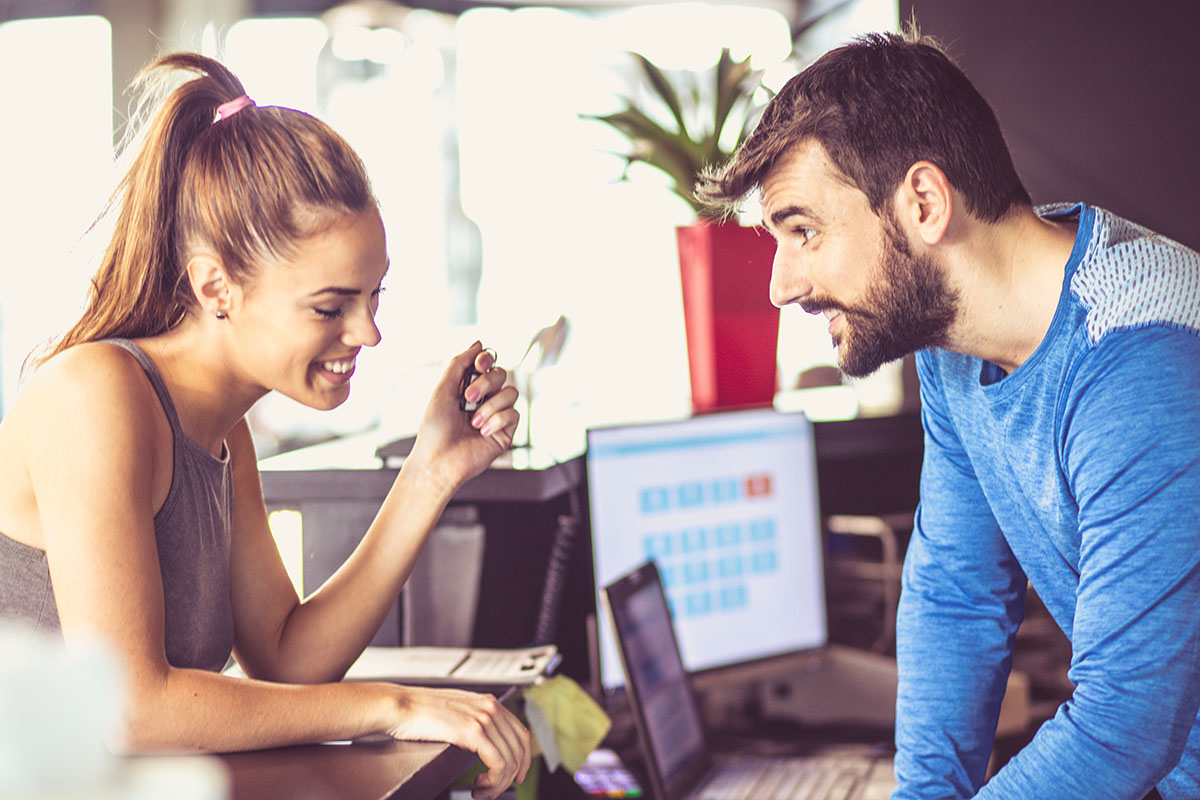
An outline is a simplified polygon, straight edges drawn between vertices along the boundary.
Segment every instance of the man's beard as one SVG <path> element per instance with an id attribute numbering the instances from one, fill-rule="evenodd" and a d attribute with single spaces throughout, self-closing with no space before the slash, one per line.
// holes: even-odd
<path id="1" fill-rule="evenodd" d="M 958 315 L 959 295 L 947 285 L 943 272 L 926 256 L 914 256 L 908 243 L 889 210 L 883 214 L 885 238 L 876 278 L 871 284 L 863 301 L 855 309 L 842 309 L 846 319 L 845 332 L 834 343 L 838 351 L 839 366 L 847 376 L 866 377 L 887 363 L 924 348 L 945 345 L 949 330 Z"/>

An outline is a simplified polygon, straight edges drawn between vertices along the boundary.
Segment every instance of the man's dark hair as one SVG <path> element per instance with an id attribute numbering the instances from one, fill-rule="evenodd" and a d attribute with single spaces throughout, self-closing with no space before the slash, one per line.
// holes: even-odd
<path id="1" fill-rule="evenodd" d="M 757 128 L 725 166 L 707 170 L 698 184 L 697 197 L 730 210 L 751 191 L 758 188 L 780 156 L 808 137 L 817 140 L 848 182 L 863 191 L 876 215 L 890 206 L 890 200 L 911 165 L 924 159 L 937 165 L 964 198 L 968 210 L 979 219 L 995 223 L 1015 206 L 1031 204 L 1030 196 L 1019 179 L 992 108 L 935 42 L 912 31 L 904 35 L 892 33 L 868 34 L 826 54 L 788 82 L 767 107 Z"/>

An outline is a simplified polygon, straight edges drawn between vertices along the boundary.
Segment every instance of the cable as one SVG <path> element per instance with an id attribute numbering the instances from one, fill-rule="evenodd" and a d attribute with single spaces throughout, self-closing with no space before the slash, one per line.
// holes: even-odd
<path id="1" fill-rule="evenodd" d="M 574 548 L 578 525 L 575 519 L 569 515 L 560 515 L 558 519 L 558 523 L 548 563 L 545 582 L 534 637 L 534 645 L 552 644 L 557 628 L 559 614 L 562 604 L 571 555 Z"/>
<path id="2" fill-rule="evenodd" d="M 540 645 L 553 643 L 557 630 L 559 614 L 562 606 L 571 558 L 578 536 L 582 517 L 577 485 L 571 482 L 568 487 L 568 497 L 570 504 L 570 514 L 559 515 L 548 562 L 545 581 L 532 645 Z"/>

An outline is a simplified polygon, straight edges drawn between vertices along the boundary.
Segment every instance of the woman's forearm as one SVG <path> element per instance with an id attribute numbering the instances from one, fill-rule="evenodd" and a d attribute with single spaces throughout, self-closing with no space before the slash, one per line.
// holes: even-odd
<path id="1" fill-rule="evenodd" d="M 260 677 L 303 684 L 338 680 L 375 635 L 398 596 L 413 567 L 421 549 L 449 500 L 448 490 L 433 487 L 422 470 L 405 465 L 368 531 L 346 562 L 315 593 L 291 612 L 280 634 L 276 657 L 271 672 Z"/>
<path id="2" fill-rule="evenodd" d="M 382 683 L 343 682 L 312 685 L 281 684 L 227 676 L 195 669 L 168 669 L 160 673 L 134 673 L 127 686 L 126 723 L 115 749 L 133 753 L 232 752 L 347 739 L 382 733 L 399 740 L 444 741 L 478 754 L 487 771 L 476 779 L 476 791 L 493 798 L 515 781 L 524 780 L 530 765 L 531 735 L 494 696 L 452 689 L 434 689 Z"/>
<path id="3" fill-rule="evenodd" d="M 310 685 L 279 684 L 222 675 L 194 669 L 170 669 L 157 679 L 130 681 L 125 728 L 118 747 L 134 752 L 229 752 L 332 740 L 343 740 L 386 731 L 402 714 L 402 687 L 376 683 L 345 683 Z"/>

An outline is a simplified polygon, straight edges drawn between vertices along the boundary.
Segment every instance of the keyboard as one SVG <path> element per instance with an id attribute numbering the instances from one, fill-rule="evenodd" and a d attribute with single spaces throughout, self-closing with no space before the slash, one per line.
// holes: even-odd
<path id="1" fill-rule="evenodd" d="M 836 758 L 784 758 L 740 757 L 720 764 L 711 772 L 700 789 L 693 796 L 695 800 L 855 800 L 872 769 L 872 758 L 841 756 Z"/>

